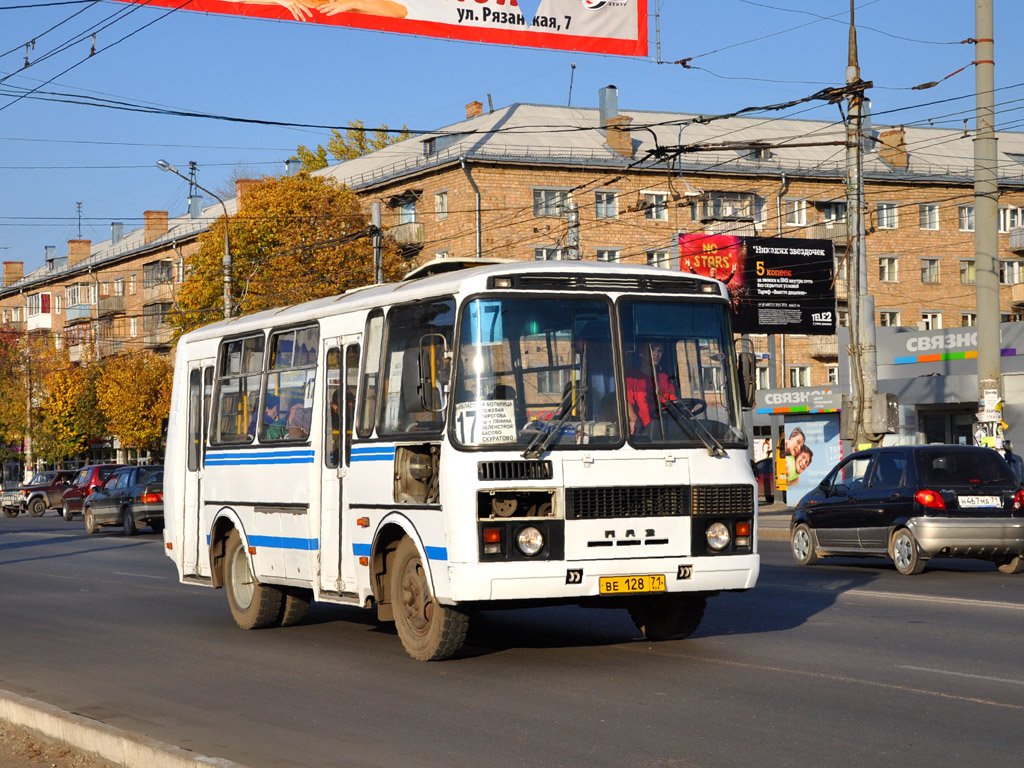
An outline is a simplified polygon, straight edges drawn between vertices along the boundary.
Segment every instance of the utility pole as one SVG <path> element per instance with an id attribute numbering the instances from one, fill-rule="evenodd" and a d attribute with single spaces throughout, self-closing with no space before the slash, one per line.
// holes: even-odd
<path id="1" fill-rule="evenodd" d="M 848 258 L 852 256 L 853 263 L 848 271 L 850 278 L 851 340 L 852 428 L 847 432 L 853 436 L 854 448 L 865 443 L 878 444 L 882 438 L 872 430 L 874 404 L 877 392 L 877 356 L 874 317 L 874 299 L 868 289 L 868 279 L 865 234 L 865 213 L 862 136 L 862 109 L 864 96 L 859 65 L 854 10 L 854 0 L 850 0 L 850 23 L 846 77 L 848 109 L 846 147 L 847 175 L 847 206 L 852 238 Z"/>
<path id="2" fill-rule="evenodd" d="M 975 15 L 976 130 L 974 140 L 975 272 L 978 336 L 978 383 L 979 403 L 986 404 L 985 411 L 992 429 L 998 421 L 994 406 L 1001 398 L 1001 358 L 998 267 L 998 193 L 997 142 L 994 129 L 994 25 L 992 0 L 975 0 Z"/>
<path id="3" fill-rule="evenodd" d="M 567 204 L 568 224 L 566 256 L 566 260 L 580 260 L 579 245 L 579 237 L 580 233 L 578 204 L 574 202 L 570 193 Z"/>
<path id="4" fill-rule="evenodd" d="M 383 282 L 383 241 L 381 223 L 381 204 L 378 202 L 373 202 L 371 209 L 371 221 L 374 267 L 374 283 L 379 284 Z"/>

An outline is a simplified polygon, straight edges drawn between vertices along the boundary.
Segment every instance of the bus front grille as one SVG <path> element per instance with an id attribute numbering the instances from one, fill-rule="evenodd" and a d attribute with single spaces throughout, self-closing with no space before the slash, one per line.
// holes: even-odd
<path id="1" fill-rule="evenodd" d="M 754 508 L 753 487 L 749 485 L 697 485 L 692 487 L 692 501 L 691 514 L 695 516 L 740 514 L 751 515 Z"/>
<path id="2" fill-rule="evenodd" d="M 596 519 L 662 516 L 684 516 L 689 513 L 690 495 L 688 486 L 629 486 L 623 487 L 566 488 L 566 518 L 571 519 Z"/>
<path id="3" fill-rule="evenodd" d="M 478 480 L 485 481 L 543 480 L 549 480 L 553 478 L 553 472 L 551 460 L 542 461 L 484 461 L 478 462 Z"/>

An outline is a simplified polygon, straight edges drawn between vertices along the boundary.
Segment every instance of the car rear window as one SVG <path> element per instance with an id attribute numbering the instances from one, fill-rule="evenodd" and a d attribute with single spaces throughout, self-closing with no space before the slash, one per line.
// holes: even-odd
<path id="1" fill-rule="evenodd" d="M 115 470 L 117 468 L 111 467 L 106 467 L 98 469 L 97 474 L 99 480 L 102 481 L 106 480 Z"/>
<path id="2" fill-rule="evenodd" d="M 1006 461 L 995 450 L 987 449 L 952 451 L 936 448 L 922 451 L 922 461 L 923 479 L 926 484 L 962 484 L 967 485 L 1005 483 L 1013 485 L 1014 481 Z"/>

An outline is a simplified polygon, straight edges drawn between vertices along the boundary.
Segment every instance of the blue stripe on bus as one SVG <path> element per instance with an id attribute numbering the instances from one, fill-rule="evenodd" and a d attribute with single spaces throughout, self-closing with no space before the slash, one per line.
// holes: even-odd
<path id="1" fill-rule="evenodd" d="M 223 466 L 253 465 L 266 464 L 296 464 L 313 463 L 316 457 L 313 450 L 296 450 L 295 451 L 273 452 L 240 452 L 208 453 L 205 460 L 206 465 Z"/>
<path id="2" fill-rule="evenodd" d="M 353 447 L 351 455 L 351 462 L 364 461 L 389 461 L 394 459 L 396 451 L 394 447 L 373 447 L 359 448 Z"/>
<path id="3" fill-rule="evenodd" d="M 269 536 L 249 535 L 248 542 L 250 546 L 280 549 L 286 549 L 310 551 L 314 551 L 318 549 L 318 539 L 307 539 L 277 536 Z"/>
<path id="4" fill-rule="evenodd" d="M 443 547 L 433 547 L 427 546 L 425 549 L 428 559 L 447 561 L 447 550 Z M 353 554 L 356 556 L 364 556 L 369 557 L 372 553 L 371 544 L 353 543 Z"/>

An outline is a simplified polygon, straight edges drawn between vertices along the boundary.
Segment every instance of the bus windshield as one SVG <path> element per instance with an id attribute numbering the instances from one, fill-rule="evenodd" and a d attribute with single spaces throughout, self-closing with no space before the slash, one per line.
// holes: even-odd
<path id="1" fill-rule="evenodd" d="M 720 450 L 726 444 L 734 447 L 743 441 L 732 340 L 725 305 L 668 300 L 622 300 L 617 311 L 623 349 L 614 349 L 612 329 L 616 321 L 611 303 L 597 299 L 486 298 L 469 301 L 462 309 L 461 332 L 455 363 L 453 439 L 466 447 L 523 449 L 523 456 L 533 457 L 552 447 L 619 445 L 626 436 L 635 447 L 674 445 Z"/>

